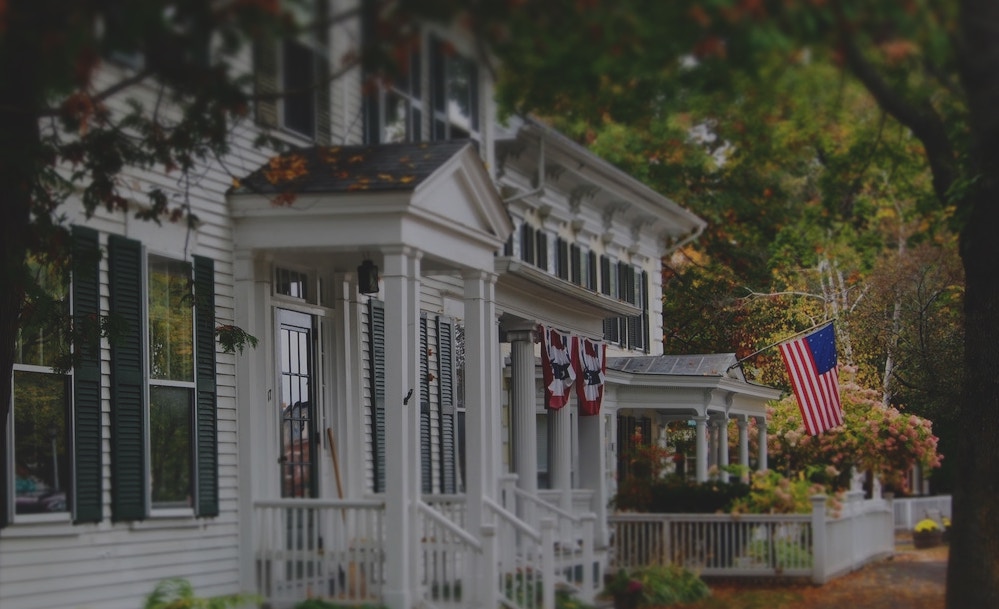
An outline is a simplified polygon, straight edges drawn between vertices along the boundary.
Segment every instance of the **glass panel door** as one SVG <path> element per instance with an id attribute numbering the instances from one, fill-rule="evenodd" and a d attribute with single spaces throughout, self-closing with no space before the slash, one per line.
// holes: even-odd
<path id="1" fill-rule="evenodd" d="M 281 441 L 281 475 L 282 497 L 316 497 L 315 464 L 317 433 L 315 413 L 315 398 L 316 384 L 314 380 L 314 330 L 312 317 L 307 314 L 278 309 L 280 409 Z"/>

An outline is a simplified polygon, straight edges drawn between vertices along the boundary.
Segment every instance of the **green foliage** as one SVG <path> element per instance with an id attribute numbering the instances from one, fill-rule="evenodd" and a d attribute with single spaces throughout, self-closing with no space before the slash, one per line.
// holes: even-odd
<path id="1" fill-rule="evenodd" d="M 235 353 L 242 354 L 246 347 L 256 348 L 259 339 L 237 326 L 226 324 L 216 327 L 216 338 L 224 353 Z"/>
<path id="2" fill-rule="evenodd" d="M 812 566 L 813 556 L 809 548 L 794 540 L 779 538 L 773 539 L 761 539 L 750 542 L 747 553 L 752 559 L 768 564 L 772 564 L 778 568 L 783 567 L 808 568 Z"/>
<path id="3" fill-rule="evenodd" d="M 184 579 L 177 578 L 165 580 L 159 583 L 146 599 L 142 609 L 225 609 L 249 606 L 259 601 L 256 597 L 245 595 L 231 595 L 208 598 L 203 598 L 196 596 L 190 582 Z"/>
<path id="4" fill-rule="evenodd" d="M 749 493 L 733 501 L 729 510 L 734 513 L 753 513 L 757 514 L 778 513 L 786 514 L 801 513 L 810 513 L 812 509 L 810 498 L 815 495 L 828 493 L 829 489 L 821 484 L 812 481 L 802 472 L 792 478 L 788 478 L 773 470 L 764 470 L 753 474 Z M 839 497 L 829 497 L 829 506 L 833 512 L 838 511 L 842 505 Z"/>
<path id="5" fill-rule="evenodd" d="M 643 567 L 632 575 L 641 582 L 643 599 L 641 605 L 655 607 L 671 606 L 676 604 L 696 602 L 710 595 L 710 590 L 703 580 L 696 574 L 676 564 Z"/>

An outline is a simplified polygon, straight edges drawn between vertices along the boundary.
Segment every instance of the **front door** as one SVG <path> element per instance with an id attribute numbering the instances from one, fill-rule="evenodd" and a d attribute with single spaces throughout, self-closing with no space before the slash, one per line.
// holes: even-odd
<path id="1" fill-rule="evenodd" d="M 280 458 L 282 497 L 316 497 L 316 465 L 318 429 L 316 420 L 315 335 L 312 315 L 280 309 L 277 313 L 279 340 L 279 361 L 281 454 Z"/>

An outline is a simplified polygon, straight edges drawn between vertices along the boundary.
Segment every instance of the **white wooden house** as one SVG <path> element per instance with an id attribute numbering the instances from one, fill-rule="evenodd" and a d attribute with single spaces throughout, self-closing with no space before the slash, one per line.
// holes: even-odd
<path id="1" fill-rule="evenodd" d="M 660 259 L 704 230 L 703 221 L 546 126 L 530 120 L 497 121 L 489 73 L 472 60 L 474 45 L 459 32 L 427 26 L 408 78 L 365 96 L 357 69 L 296 100 L 259 104 L 253 121 L 234 126 L 232 156 L 204 170 L 188 193 L 200 222 L 194 231 L 101 212 L 89 220 L 70 205 L 77 254 L 71 288 L 74 314 L 122 314 L 136 330 L 120 343 L 105 343 L 67 375 L 57 375 L 28 336 L 15 367 L 11 454 L 1 456 L 12 486 L 2 490 L 11 520 L 0 531 L 0 608 L 9 609 L 68 607 L 133 608 L 164 578 L 186 577 L 202 596 L 249 591 L 276 608 L 318 595 L 348 602 L 375 601 L 396 609 L 420 606 L 551 606 L 555 583 L 570 585 L 586 597 L 597 591 L 609 543 L 605 518 L 616 471 L 617 413 L 667 412 L 705 422 L 765 417 L 764 402 L 776 396 L 729 372 L 691 380 L 631 367 L 662 354 Z M 605 405 L 597 416 L 581 416 L 574 398 L 561 410 L 546 411 L 537 331 L 539 326 L 609 345 Z M 359 20 L 344 20 L 314 39 L 258 46 L 245 59 L 261 90 L 299 90 L 291 60 L 334 66 L 363 35 Z M 260 339 L 257 348 L 226 354 L 214 343 L 214 327 L 235 324 Z M 126 179 L 135 191 L 178 188 L 167 174 L 129 172 Z M 251 143 L 263 128 L 297 148 L 279 157 Z M 195 286 L 194 308 L 176 298 L 191 278 Z M 132 68 L 111 62 L 104 73 L 109 82 Z M 331 0 L 334 10 L 348 9 L 354 0 Z M 102 260 L 83 255 L 100 248 Z"/>

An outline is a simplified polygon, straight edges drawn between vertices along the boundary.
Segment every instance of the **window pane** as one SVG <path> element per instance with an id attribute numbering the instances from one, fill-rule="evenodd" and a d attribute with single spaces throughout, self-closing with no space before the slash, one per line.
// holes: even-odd
<path id="1" fill-rule="evenodd" d="M 151 378 L 185 381 L 192 381 L 194 377 L 193 342 L 194 335 L 192 298 L 187 263 L 150 255 L 149 260 L 149 354 Z"/>
<path id="2" fill-rule="evenodd" d="M 187 507 L 192 505 L 191 479 L 192 459 L 191 389 L 179 387 L 150 386 L 150 479 L 153 507 Z"/>
<path id="3" fill-rule="evenodd" d="M 68 282 L 64 274 L 54 269 L 44 267 L 29 261 L 29 267 L 40 289 L 38 294 L 27 294 L 21 326 L 16 338 L 15 349 L 15 363 L 43 366 L 52 366 L 64 347 L 63 336 L 59 330 L 60 318 L 68 313 Z"/>
<path id="4" fill-rule="evenodd" d="M 297 40 L 286 39 L 284 43 L 283 64 L 282 68 L 284 99 L 284 126 L 299 133 L 312 137 L 315 133 L 316 99 L 314 76 L 314 51 Z"/>
<path id="5" fill-rule="evenodd" d="M 16 514 L 52 512 L 64 512 L 68 510 L 66 492 L 70 478 L 70 472 L 67 448 L 67 411 L 66 376 L 34 372 L 15 371 L 13 397 Z"/>

